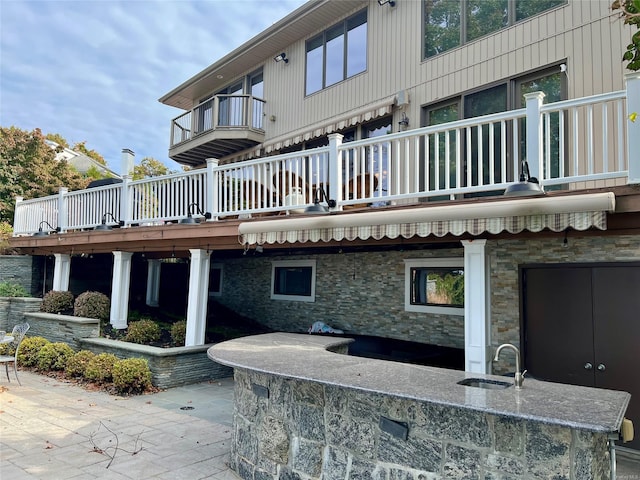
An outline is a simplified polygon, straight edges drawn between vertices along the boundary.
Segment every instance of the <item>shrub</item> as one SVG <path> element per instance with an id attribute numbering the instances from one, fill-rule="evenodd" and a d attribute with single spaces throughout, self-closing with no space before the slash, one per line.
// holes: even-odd
<path id="1" fill-rule="evenodd" d="M 38 361 L 38 353 L 44 346 L 51 343 L 50 341 L 42 337 L 35 336 L 33 337 L 25 337 L 20 345 L 18 353 L 18 364 L 24 366 L 35 366 Z"/>
<path id="2" fill-rule="evenodd" d="M 73 312 L 74 299 L 73 294 L 69 291 L 57 291 L 51 290 L 44 296 L 39 310 L 46 313 L 61 313 L 65 314 Z"/>
<path id="3" fill-rule="evenodd" d="M 161 330 L 158 324 L 150 319 L 143 319 L 129 324 L 127 333 L 124 339 L 124 341 L 141 344 L 149 344 L 158 341 L 161 336 Z"/>
<path id="4" fill-rule="evenodd" d="M 85 379 L 101 382 L 108 382 L 112 380 L 112 374 L 114 365 L 118 360 L 115 355 L 107 353 L 101 353 L 94 356 L 88 363 L 85 370 Z"/>
<path id="5" fill-rule="evenodd" d="M 119 393 L 141 393 L 151 387 L 151 372 L 148 366 L 147 360 L 140 358 L 130 358 L 117 361 L 113 367 L 113 383 Z"/>
<path id="6" fill-rule="evenodd" d="M 43 346 L 38 353 L 37 358 L 37 365 L 38 369 L 43 371 L 54 370 L 64 370 L 66 366 L 68 359 L 74 355 L 73 349 L 67 344 L 63 342 L 57 342 L 53 343 L 49 343 Z"/>
<path id="7" fill-rule="evenodd" d="M 178 346 L 185 346 L 186 330 L 186 320 L 181 320 L 176 322 L 171 326 L 170 333 L 173 345 Z"/>
<path id="8" fill-rule="evenodd" d="M 68 378 L 83 377 L 85 376 L 86 369 L 90 361 L 95 357 L 94 353 L 88 350 L 81 350 L 68 359 L 65 369 L 65 374 Z"/>
<path id="9" fill-rule="evenodd" d="M 0 282 L 0 297 L 30 297 L 31 295 L 27 292 L 25 288 L 20 285 L 14 283 L 8 282 Z"/>
<path id="10" fill-rule="evenodd" d="M 109 319 L 110 313 L 110 300 L 105 294 L 93 291 L 88 291 L 79 295 L 74 302 L 74 316 L 84 317 L 98 319 L 101 321 L 105 321 Z"/>

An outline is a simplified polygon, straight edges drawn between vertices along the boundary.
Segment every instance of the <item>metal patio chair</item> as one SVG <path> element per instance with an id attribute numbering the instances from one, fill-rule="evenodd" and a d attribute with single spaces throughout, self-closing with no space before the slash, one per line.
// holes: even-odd
<path id="1" fill-rule="evenodd" d="M 21 383 L 18 377 L 17 368 L 17 358 L 20 345 L 30 327 L 28 323 L 14 325 L 11 335 L 13 338 L 12 344 L 15 350 L 13 355 L 0 355 L 0 364 L 4 364 L 8 381 L 10 382 L 9 371 L 9 364 L 13 363 L 15 377 L 21 387 Z"/>

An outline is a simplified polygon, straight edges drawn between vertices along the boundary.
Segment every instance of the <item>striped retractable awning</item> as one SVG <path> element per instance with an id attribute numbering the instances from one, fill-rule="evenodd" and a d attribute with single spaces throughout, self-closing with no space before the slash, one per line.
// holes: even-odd
<path id="1" fill-rule="evenodd" d="M 592 228 L 606 230 L 606 214 L 615 210 L 615 198 L 612 192 L 593 194 L 513 199 L 469 204 L 459 204 L 344 214 L 335 214 L 324 216 L 303 216 L 284 219 L 264 219 L 244 222 L 238 226 L 242 244 L 261 244 L 319 242 L 360 240 L 404 237 L 402 238 L 454 235 L 458 236 L 467 233 L 474 235 L 485 233 L 497 234 L 502 232 L 517 233 L 524 231 L 538 232 L 543 230 L 562 231 L 569 227 L 580 231 Z"/>

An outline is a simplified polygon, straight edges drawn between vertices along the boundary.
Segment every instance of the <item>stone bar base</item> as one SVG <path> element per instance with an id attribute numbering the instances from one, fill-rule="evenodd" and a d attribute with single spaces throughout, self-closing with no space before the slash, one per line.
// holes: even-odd
<path id="1" fill-rule="evenodd" d="M 386 394 L 365 392 L 312 381 L 297 380 L 235 368 L 235 406 L 231 466 L 244 480 L 351 479 L 396 480 L 476 479 L 481 480 L 532 479 L 601 480 L 610 478 L 607 434 L 503 416 L 429 402 L 399 398 Z"/>

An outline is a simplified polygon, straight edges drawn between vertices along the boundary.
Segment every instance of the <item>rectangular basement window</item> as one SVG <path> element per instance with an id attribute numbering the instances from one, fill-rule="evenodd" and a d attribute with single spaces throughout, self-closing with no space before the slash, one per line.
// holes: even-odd
<path id="1" fill-rule="evenodd" d="M 409 259 L 405 260 L 405 310 L 414 312 L 447 314 L 456 315 L 464 315 L 464 261 L 463 257 L 453 258 Z"/>
<path id="2" fill-rule="evenodd" d="M 287 261 L 276 261 L 272 262 L 271 288 L 271 299 L 281 300 L 311 302 L 315 302 L 315 284 L 316 260 L 289 260 Z"/>

